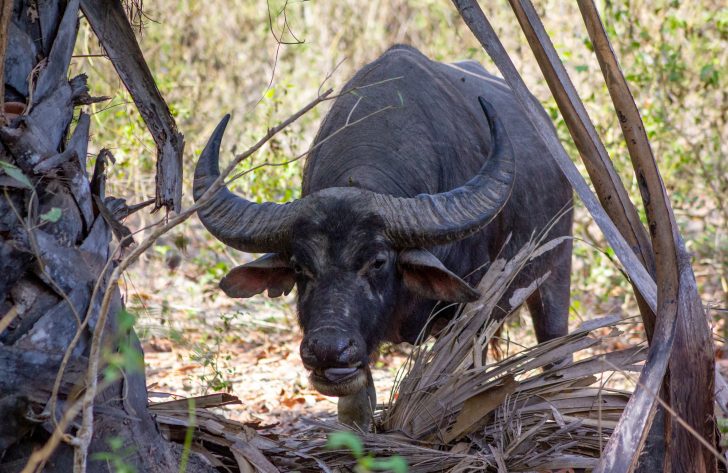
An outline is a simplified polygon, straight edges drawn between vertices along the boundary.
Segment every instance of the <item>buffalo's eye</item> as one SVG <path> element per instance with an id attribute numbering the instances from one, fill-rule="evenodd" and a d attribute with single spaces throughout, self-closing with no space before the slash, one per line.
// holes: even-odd
<path id="1" fill-rule="evenodd" d="M 375 270 L 379 270 L 379 269 L 383 268 L 387 261 L 385 257 L 383 256 L 378 256 L 378 257 L 374 259 L 371 265 L 371 268 Z"/>
<path id="2" fill-rule="evenodd" d="M 295 258 L 292 258 L 290 262 L 291 265 L 296 276 L 302 276 L 306 274 L 306 270 L 302 265 L 297 262 Z"/>

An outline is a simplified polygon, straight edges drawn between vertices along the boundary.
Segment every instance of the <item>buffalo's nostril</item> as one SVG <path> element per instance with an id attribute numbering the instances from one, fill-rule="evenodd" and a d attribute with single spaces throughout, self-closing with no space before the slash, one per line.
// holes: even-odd
<path id="1" fill-rule="evenodd" d="M 358 361 L 359 357 L 359 348 L 353 339 L 350 339 L 347 344 L 337 355 L 336 359 L 337 363 L 343 364 L 347 365 Z"/>
<path id="2" fill-rule="evenodd" d="M 300 355 L 302 360 L 306 366 L 310 367 L 314 367 L 316 364 L 316 357 L 309 345 L 305 340 L 300 347 Z"/>
<path id="3" fill-rule="evenodd" d="M 363 347 L 366 345 L 354 336 L 349 336 L 339 330 L 325 329 L 314 330 L 304 338 L 300 348 L 301 357 L 305 365 L 310 369 L 345 368 L 359 365 L 366 357 Z M 350 373 L 343 373 L 332 372 L 331 376 L 338 378 L 350 375 Z"/>

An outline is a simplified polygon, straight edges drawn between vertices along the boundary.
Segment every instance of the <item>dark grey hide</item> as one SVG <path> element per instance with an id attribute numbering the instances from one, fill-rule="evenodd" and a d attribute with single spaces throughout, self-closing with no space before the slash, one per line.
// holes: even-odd
<path id="1" fill-rule="evenodd" d="M 450 65 L 431 61 L 414 48 L 397 45 L 360 70 L 343 89 L 354 91 L 337 98 L 321 126 L 314 143 L 323 143 L 309 156 L 304 170 L 302 199 L 285 205 L 251 203 L 222 189 L 211 204 L 199 212 L 202 222 L 219 239 L 243 251 L 268 252 L 263 258 L 234 269 L 220 284 L 225 292 L 234 297 L 249 297 L 267 290 L 274 297 L 298 288 L 298 312 L 304 335 L 300 353 L 315 387 L 324 394 L 340 396 L 339 414 L 342 421 L 367 426 L 374 401 L 367 358 L 383 341 L 416 342 L 434 308 L 450 305 L 439 314 L 442 320 L 454 316 L 456 304 L 477 299 L 474 287 L 495 257 L 511 257 L 530 238 L 553 224 L 548 237 L 571 235 L 571 188 L 548 154 L 504 82 L 487 73 L 479 64 L 469 61 Z M 571 244 L 567 241 L 530 264 L 513 283 L 513 288 L 524 287 L 550 270 L 550 276 L 527 301 L 539 342 L 567 333 Z M 195 177 L 195 196 L 197 200 L 217 175 L 217 152 L 225 123 L 221 125 L 201 157 Z M 509 293 L 499 305 L 507 311 Z M 347 124 L 363 121 L 340 131 Z"/>

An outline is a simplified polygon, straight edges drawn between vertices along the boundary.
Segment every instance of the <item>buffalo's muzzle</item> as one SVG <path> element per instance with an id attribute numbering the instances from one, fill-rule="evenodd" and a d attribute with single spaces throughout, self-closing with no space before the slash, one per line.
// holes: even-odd
<path id="1" fill-rule="evenodd" d="M 310 370 L 335 368 L 340 369 L 346 369 L 358 366 L 367 360 L 367 354 L 364 341 L 357 335 L 351 335 L 338 328 L 323 327 L 309 332 L 304 338 L 301 344 L 300 353 L 305 366 Z M 343 373 L 334 371 L 333 376 Z"/>
<path id="2" fill-rule="evenodd" d="M 305 367 L 311 371 L 310 379 L 313 386 L 322 394 L 336 396 L 347 395 L 359 389 L 366 381 L 365 369 L 367 358 L 366 345 L 358 334 L 350 334 L 340 329 L 333 327 L 323 327 L 312 330 L 305 336 L 300 348 L 301 357 Z"/>

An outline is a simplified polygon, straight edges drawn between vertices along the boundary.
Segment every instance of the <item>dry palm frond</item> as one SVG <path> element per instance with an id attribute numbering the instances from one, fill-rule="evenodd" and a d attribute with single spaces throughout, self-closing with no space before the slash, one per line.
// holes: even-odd
<path id="1" fill-rule="evenodd" d="M 645 354 L 643 347 L 635 347 L 573 361 L 573 355 L 619 335 L 620 317 L 610 316 L 587 322 L 569 335 L 529 348 L 502 360 L 489 363 L 485 360 L 488 346 L 502 322 L 491 319 L 490 315 L 517 274 L 529 261 L 556 247 L 563 239 L 545 243 L 531 241 L 513 259 L 494 261 L 479 285 L 482 298 L 465 306 L 432 343 L 419 345 L 402 372 L 389 403 L 379 412 L 376 433 L 356 432 L 368 453 L 377 457 L 400 455 L 406 459 L 412 472 L 458 471 L 532 471 L 536 469 L 589 468 L 594 466 L 629 398 L 629 393 L 594 386 L 600 373 L 639 370 Z M 195 449 L 231 471 L 272 471 L 276 467 L 283 471 L 328 471 L 352 469 L 356 463 L 349 452 L 326 449 L 326 437 L 331 431 L 348 429 L 334 422 L 316 422 L 309 428 L 287 438 L 268 436 L 240 423 L 218 419 L 200 407 L 197 412 Z M 184 401 L 153 406 L 170 439 L 184 437 L 183 429 L 190 425 Z M 508 303 L 516 308 L 547 278 L 546 274 L 526 288 L 516 290 Z M 230 400 L 216 399 L 214 406 Z"/>
<path id="2" fill-rule="evenodd" d="M 193 438 L 192 451 L 202 456 L 209 463 L 222 471 L 238 471 L 242 472 L 255 471 L 270 473 L 278 471 L 261 451 L 274 452 L 279 448 L 274 439 L 258 434 L 254 424 L 246 424 L 228 419 L 211 411 L 208 409 L 241 402 L 235 397 L 227 394 L 214 394 L 210 395 L 152 404 L 148 407 L 153 414 L 164 436 L 171 441 L 183 443 L 188 430 L 193 428 Z"/>
<path id="3" fill-rule="evenodd" d="M 593 336 L 592 330 L 613 325 L 615 319 L 607 319 L 545 347 L 537 347 L 479 371 L 484 377 L 479 386 L 488 386 L 487 390 L 468 396 L 448 388 L 437 389 L 420 397 L 419 409 L 429 409 L 429 417 L 407 406 L 406 412 L 414 412 L 411 425 L 420 425 L 422 417 L 431 419 L 430 427 L 422 429 L 423 438 L 417 438 L 395 429 L 373 433 L 356 432 L 368 453 L 377 457 L 400 455 L 407 460 L 411 472 L 468 471 L 526 471 L 567 468 L 589 468 L 594 466 L 629 398 L 629 393 L 588 386 L 596 382 L 595 373 L 613 370 L 615 365 L 623 369 L 638 369 L 634 364 L 643 359 L 642 349 L 629 349 L 600 356 L 595 356 L 570 365 L 543 372 L 535 371 L 562 352 L 564 347 L 582 349 L 599 340 Z M 331 423 L 317 423 L 319 429 L 287 439 L 284 452 L 271 457 L 273 463 L 305 471 L 319 471 L 322 463 L 331 470 L 354 467 L 354 460 L 347 451 L 330 451 L 325 448 L 325 433 L 347 428 Z M 454 399 L 467 398 L 456 407 L 453 401 L 444 402 L 439 393 L 447 393 Z M 490 378 L 490 371 L 500 374 L 496 381 Z M 386 409 L 381 415 L 385 426 L 388 413 Z M 410 402 L 406 396 L 400 395 L 398 402 Z"/>
<path id="4" fill-rule="evenodd" d="M 560 244 L 564 240 L 558 239 L 542 245 L 537 241 L 530 242 L 510 261 L 498 260 L 493 263 L 479 285 L 481 299 L 464 307 L 462 315 L 451 322 L 432 345 L 424 345 L 414 353 L 405 375 L 397 387 L 399 396 L 381 414 L 380 429 L 386 432 L 402 432 L 411 439 L 430 442 L 433 447 L 441 450 L 463 441 L 476 445 L 479 459 L 488 459 L 498 469 L 513 471 L 556 465 L 560 467 L 582 467 L 593 464 L 628 399 L 628 394 L 589 388 L 596 380 L 595 374 L 619 369 L 636 371 L 645 354 L 642 348 L 636 347 L 586 359 L 575 363 L 570 361 L 574 353 L 600 344 L 603 338 L 617 336 L 620 332 L 615 328 L 605 337 L 594 336 L 594 331 L 619 324 L 619 317 L 607 317 L 585 324 L 569 335 L 535 346 L 503 360 L 490 364 L 484 362 L 488 346 L 502 321 L 492 320 L 491 314 L 518 272 L 530 261 Z M 547 273 L 526 288 L 516 290 L 508 303 L 517 308 L 547 277 Z"/>
<path id="5" fill-rule="evenodd" d="M 482 376 L 488 368 L 483 362 L 489 343 L 503 321 L 491 319 L 491 314 L 516 275 L 530 260 L 543 253 L 536 242 L 529 242 L 510 262 L 500 259 L 493 262 L 477 287 L 482 295 L 479 300 L 464 307 L 459 317 L 455 318 L 439 335 L 436 341 L 430 346 L 423 344 L 413 355 L 405 376 L 397 387 L 399 402 L 394 402 L 386 412 L 382 427 L 386 430 L 400 430 L 415 438 L 422 438 L 433 430 L 433 420 L 440 420 L 461 407 L 465 399 L 495 387 L 494 383 L 500 383 L 501 373 L 494 373 L 486 379 Z M 512 297 L 511 306 L 516 307 L 536 288 L 539 282 L 546 278 L 547 274 L 528 288 L 516 291 Z M 560 239 L 544 248 L 550 249 L 561 243 Z"/>

